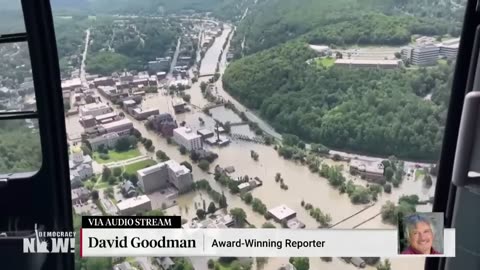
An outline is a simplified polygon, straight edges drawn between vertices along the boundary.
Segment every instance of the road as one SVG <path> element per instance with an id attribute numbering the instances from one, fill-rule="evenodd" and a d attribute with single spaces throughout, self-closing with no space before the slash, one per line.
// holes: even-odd
<path id="1" fill-rule="evenodd" d="M 90 28 L 86 30 L 85 45 L 84 51 L 82 57 L 80 72 L 80 77 L 83 86 L 88 88 L 88 83 L 86 78 L 85 67 L 85 62 L 88 51 L 88 49 L 90 38 Z"/>
<path id="2" fill-rule="evenodd" d="M 177 41 L 177 44 L 175 52 L 172 60 L 170 69 L 169 74 L 170 75 L 172 74 L 174 69 L 176 65 L 176 64 L 179 54 L 181 43 L 181 37 L 179 37 Z"/>

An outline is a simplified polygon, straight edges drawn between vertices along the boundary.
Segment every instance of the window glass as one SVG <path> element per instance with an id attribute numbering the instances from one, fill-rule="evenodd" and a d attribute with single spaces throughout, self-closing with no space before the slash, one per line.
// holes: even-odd
<path id="1" fill-rule="evenodd" d="M 32 173 L 36 172 L 40 168 L 42 161 L 40 137 L 39 138 L 38 121 L 35 119 L 29 119 L 25 120 L 0 120 L 0 175 L 23 172 Z"/>
<path id="2" fill-rule="evenodd" d="M 23 16 L 22 8 L 20 0 L 1 0 L 0 3 L 2 8 L 0 11 L 0 35 L 19 33 L 25 32 L 25 26 Z"/>
<path id="3" fill-rule="evenodd" d="M 26 42 L 19 42 L 15 43 L 8 43 L 0 44 L 0 110 L 13 111 L 36 111 L 36 102 L 31 67 L 28 45 Z"/>

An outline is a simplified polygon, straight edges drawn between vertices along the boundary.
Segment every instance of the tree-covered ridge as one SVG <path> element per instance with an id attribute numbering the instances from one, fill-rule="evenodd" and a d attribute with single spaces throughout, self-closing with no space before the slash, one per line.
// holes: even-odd
<path id="1" fill-rule="evenodd" d="M 423 7 L 436 6 L 430 1 L 404 6 L 390 0 L 385 1 L 375 0 L 299 0 L 295 1 L 283 0 L 265 0 L 257 5 L 239 26 L 233 43 L 238 56 L 244 37 L 245 39 L 243 54 L 250 54 L 266 49 L 300 36 L 306 35 L 309 41 L 338 45 L 359 44 L 393 44 L 397 45 L 408 43 L 412 34 L 445 34 L 458 35 L 461 27 L 463 13 L 459 11 L 444 14 L 437 12 L 440 16 L 436 17 L 410 12 L 410 7 L 417 5 Z"/>
<path id="2" fill-rule="evenodd" d="M 170 50 L 174 51 L 178 37 L 180 36 L 180 24 L 174 20 L 160 19 L 151 19 L 143 18 L 119 20 L 115 20 L 109 17 L 104 17 L 96 22 L 92 27 L 89 54 L 87 58 L 87 71 L 93 73 L 105 75 L 110 74 L 115 71 L 120 71 L 124 69 L 135 70 L 139 70 L 144 69 L 147 62 L 163 56 Z"/>
<path id="3" fill-rule="evenodd" d="M 337 67 L 325 68 L 306 65 L 306 60 L 315 55 L 304 42 L 293 41 L 233 62 L 223 76 L 224 88 L 249 107 L 260 112 L 279 132 L 294 134 L 308 141 L 319 143 L 335 148 L 380 155 L 391 155 L 415 159 L 434 159 L 438 157 L 442 140 L 443 128 L 448 97 L 448 82 L 453 72 L 453 65 L 445 63 L 431 69 L 392 70 L 370 69 L 352 69 Z M 424 96 L 431 93 L 433 101 L 424 100 Z"/>

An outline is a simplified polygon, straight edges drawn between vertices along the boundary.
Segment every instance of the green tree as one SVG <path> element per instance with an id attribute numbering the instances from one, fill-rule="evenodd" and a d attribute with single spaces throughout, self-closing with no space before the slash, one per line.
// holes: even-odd
<path id="1" fill-rule="evenodd" d="M 163 162 L 164 161 L 170 160 L 170 159 L 165 152 L 161 150 L 157 150 L 156 152 L 156 156 L 159 160 Z"/>
<path id="2" fill-rule="evenodd" d="M 113 176 L 117 177 L 121 175 L 122 173 L 122 168 L 120 167 L 115 167 L 113 170 Z"/>
<path id="3" fill-rule="evenodd" d="M 272 223 L 268 222 L 267 222 L 263 224 L 262 227 L 263 228 L 276 228 Z"/>
<path id="4" fill-rule="evenodd" d="M 183 155 L 185 155 L 187 152 L 187 150 L 185 146 L 181 145 L 179 148 L 179 152 Z"/>
<path id="5" fill-rule="evenodd" d="M 309 262 L 309 258 L 305 257 L 291 257 L 290 259 L 290 263 L 294 265 L 297 270 L 309 270 L 310 267 Z"/>
<path id="6" fill-rule="evenodd" d="M 208 207 L 208 213 L 212 214 L 216 211 L 216 207 L 214 202 L 210 202 L 209 206 Z"/>
<path id="7" fill-rule="evenodd" d="M 376 268 L 378 270 L 391 270 L 391 264 L 389 260 L 387 259 L 386 258 L 384 262 L 379 264 Z"/>
<path id="8" fill-rule="evenodd" d="M 203 220 L 205 218 L 206 214 L 206 212 L 202 209 L 197 209 L 196 214 L 198 218 L 198 219 Z"/>
<path id="9" fill-rule="evenodd" d="M 110 177 L 111 175 L 112 177 L 112 172 L 109 167 L 104 166 L 103 168 L 102 175 L 102 179 L 103 181 L 107 181 Z"/>
<path id="10" fill-rule="evenodd" d="M 206 160 L 203 159 L 199 161 L 198 167 L 204 171 L 208 171 L 210 164 L 207 160 Z"/>
<path id="11" fill-rule="evenodd" d="M 240 208 L 234 208 L 230 210 L 230 214 L 235 222 L 236 226 L 237 227 L 241 228 L 245 226 L 246 214 L 244 210 Z"/>
<path id="12" fill-rule="evenodd" d="M 99 199 L 99 194 L 98 190 L 93 190 L 91 193 L 92 200 L 94 201 L 98 201 Z"/>
<path id="13" fill-rule="evenodd" d="M 253 199 L 253 197 L 251 193 L 245 193 L 245 196 L 244 194 L 243 198 L 246 204 L 251 204 Z"/>
<path id="14" fill-rule="evenodd" d="M 386 167 L 384 173 L 386 180 L 390 182 L 391 180 L 392 182 L 392 178 L 394 174 L 394 170 L 389 166 L 390 167 Z"/>

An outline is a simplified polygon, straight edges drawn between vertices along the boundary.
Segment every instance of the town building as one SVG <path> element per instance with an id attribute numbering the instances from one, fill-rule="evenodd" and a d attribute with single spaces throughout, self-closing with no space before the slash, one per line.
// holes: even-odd
<path id="1" fill-rule="evenodd" d="M 173 269 L 173 268 L 175 264 L 171 258 L 169 257 L 157 257 L 156 256 L 155 261 L 159 266 L 161 269 L 162 270 L 169 270 Z"/>
<path id="2" fill-rule="evenodd" d="M 276 207 L 268 210 L 268 214 L 276 221 L 280 223 L 287 222 L 288 220 L 296 217 L 296 212 L 292 209 L 283 204 L 281 205 Z"/>
<path id="3" fill-rule="evenodd" d="M 111 112 L 112 110 L 107 104 L 101 103 L 90 103 L 92 104 L 87 104 L 81 107 L 79 112 L 80 114 L 80 116 L 85 116 L 90 115 L 94 117 Z"/>
<path id="4" fill-rule="evenodd" d="M 148 64 L 148 68 L 149 72 L 153 73 L 157 73 L 162 71 L 167 72 L 165 71 L 169 71 L 171 63 L 171 58 L 169 57 L 165 57 L 167 58 L 158 58 L 154 61 L 149 61 Z"/>
<path id="5" fill-rule="evenodd" d="M 172 105 L 175 113 L 183 113 L 187 111 L 186 104 L 186 102 L 181 99 L 176 99 L 172 101 Z"/>
<path id="6" fill-rule="evenodd" d="M 391 69 L 400 68 L 401 66 L 401 61 L 399 60 L 380 60 L 358 59 L 336 59 L 335 61 L 335 65 L 340 66 L 342 66 L 352 68 L 370 68 Z"/>
<path id="7" fill-rule="evenodd" d="M 173 130 L 177 128 L 178 126 L 176 122 L 170 114 L 166 113 L 163 113 L 158 115 L 152 116 L 154 117 L 149 120 L 149 124 L 153 130 L 162 134 L 163 136 L 168 137 L 172 137 L 173 135 Z"/>
<path id="8" fill-rule="evenodd" d="M 438 45 L 440 49 L 440 56 L 441 56 L 447 59 L 455 59 L 457 56 L 459 47 L 459 43 L 460 39 L 458 38 L 456 39 L 455 39 L 443 42 L 442 44 Z"/>
<path id="9" fill-rule="evenodd" d="M 218 215 L 213 219 L 207 219 L 202 221 L 194 220 L 191 221 L 181 226 L 186 229 L 205 228 L 213 228 L 211 229 L 220 228 L 228 228 L 233 226 L 234 225 L 234 221 L 231 215 L 227 214 L 228 215 Z"/>
<path id="10" fill-rule="evenodd" d="M 119 120 L 120 116 L 115 112 L 111 112 L 109 113 L 100 115 L 95 117 L 95 120 L 96 124 L 104 124 L 112 122 Z"/>
<path id="11" fill-rule="evenodd" d="M 157 190 L 165 188 L 172 184 L 181 194 L 191 189 L 193 182 L 193 177 L 189 169 L 184 166 L 179 164 L 172 160 L 168 160 L 168 161 L 151 166 L 137 171 L 137 175 L 139 180 L 138 183 L 139 187 L 146 193 L 151 193 Z"/>
<path id="12" fill-rule="evenodd" d="M 143 110 L 142 108 L 138 107 L 131 110 L 131 115 L 137 120 L 144 120 L 151 116 L 157 115 L 159 114 L 159 110 L 157 109 L 149 109 Z"/>
<path id="13" fill-rule="evenodd" d="M 306 225 L 296 218 L 291 218 L 293 219 L 289 219 L 286 223 L 286 227 L 290 229 L 303 229 L 307 226 Z"/>
<path id="14" fill-rule="evenodd" d="M 379 162 L 374 162 L 352 159 L 349 165 L 350 169 L 349 170 L 351 175 L 359 175 L 361 178 L 371 182 L 382 184 L 385 182 L 383 163 Z"/>
<path id="15" fill-rule="evenodd" d="M 440 54 L 440 49 L 438 46 L 431 44 L 422 45 L 413 47 L 406 47 L 401 50 L 402 59 L 405 61 L 409 61 L 412 65 L 427 66 L 436 64 L 439 58 Z"/>
<path id="16" fill-rule="evenodd" d="M 97 124 L 94 116 L 90 115 L 85 115 L 87 116 L 82 116 L 79 121 L 82 126 L 86 129 L 92 128 L 96 126 L 96 124 Z"/>
<path id="17" fill-rule="evenodd" d="M 123 262 L 119 264 L 117 264 L 113 266 L 113 270 L 132 270 L 136 269 L 131 266 L 129 262 L 125 261 L 126 262 Z"/>
<path id="18" fill-rule="evenodd" d="M 157 71 L 156 76 L 158 80 L 162 80 L 166 78 L 167 74 L 166 72 L 158 72 Z"/>
<path id="19" fill-rule="evenodd" d="M 125 118 L 120 120 L 100 125 L 100 131 L 103 133 L 112 133 L 114 132 L 119 134 L 120 135 L 124 135 L 129 134 L 132 128 L 133 128 L 133 124 L 129 119 Z"/>
<path id="20" fill-rule="evenodd" d="M 193 132 L 191 128 L 185 127 L 180 127 L 173 130 L 173 140 L 178 144 L 183 146 L 188 150 L 190 151 L 200 149 L 203 147 L 201 136 Z"/>
<path id="21" fill-rule="evenodd" d="M 74 146 L 70 148 L 70 157 L 69 161 L 70 175 L 71 186 L 74 188 L 81 185 L 81 181 L 90 177 L 94 175 L 93 170 L 91 157 L 89 155 L 85 155 L 79 146 Z"/>
<path id="22" fill-rule="evenodd" d="M 136 188 L 130 180 L 126 180 L 128 181 L 124 181 L 124 182 L 121 186 L 121 192 L 124 197 L 129 198 L 133 197 L 138 195 Z"/>
<path id="23" fill-rule="evenodd" d="M 123 108 L 128 111 L 128 108 L 135 106 L 136 106 L 137 103 L 132 99 L 128 99 L 123 101 L 122 102 Z"/>
<path id="24" fill-rule="evenodd" d="M 82 87 L 82 83 L 80 79 L 81 78 L 73 78 L 75 79 L 66 80 L 61 82 L 62 91 L 63 90 L 67 90 L 71 91 Z"/>
<path id="25" fill-rule="evenodd" d="M 115 81 L 110 77 L 101 77 L 99 78 L 95 78 L 93 81 L 93 83 L 95 87 L 104 86 L 115 86 Z"/>
<path id="26" fill-rule="evenodd" d="M 115 147 L 116 142 L 121 138 L 124 136 L 120 136 L 118 133 L 112 132 L 114 133 L 109 133 L 105 134 L 92 138 L 88 139 L 88 141 L 93 151 L 97 151 L 102 145 L 106 149 Z"/>
<path id="27" fill-rule="evenodd" d="M 90 192 L 87 188 L 83 187 L 81 187 L 79 188 L 73 189 L 71 192 L 72 200 L 72 204 L 76 205 L 77 204 L 84 203 L 88 201 L 90 197 Z"/>
<path id="28" fill-rule="evenodd" d="M 207 129 L 199 129 L 201 130 L 197 130 L 197 134 L 201 136 L 203 140 L 204 139 L 209 138 L 209 137 L 213 137 L 215 135 L 214 132 Z"/>
<path id="29" fill-rule="evenodd" d="M 117 204 L 117 207 L 121 215 L 133 215 L 146 212 L 152 210 L 151 201 L 148 197 L 147 195 L 141 195 L 141 196 L 129 198 L 122 201 Z"/>

